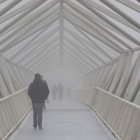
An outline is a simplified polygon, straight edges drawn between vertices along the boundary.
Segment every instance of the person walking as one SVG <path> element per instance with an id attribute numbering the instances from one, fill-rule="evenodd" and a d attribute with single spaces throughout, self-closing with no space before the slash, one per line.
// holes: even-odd
<path id="1" fill-rule="evenodd" d="M 58 97 L 59 95 L 59 100 L 62 101 L 63 95 L 63 91 L 64 89 L 63 84 L 62 86 L 60 82 L 57 89 L 59 93 Z"/>
<path id="2" fill-rule="evenodd" d="M 52 88 L 51 92 L 53 95 L 53 101 L 57 99 L 56 98 L 57 88 L 55 84 L 54 84 Z"/>
<path id="3" fill-rule="evenodd" d="M 40 75 L 41 80 L 46 84 L 48 83 L 44 80 L 43 81 L 43 77 L 44 76 Z M 43 105 L 44 109 L 46 109 L 46 106 L 44 101 L 44 107 Z M 47 102 L 49 102 L 48 99 L 47 97 Z"/>
<path id="4" fill-rule="evenodd" d="M 37 124 L 39 128 L 41 130 L 43 129 L 42 124 L 42 118 L 43 108 L 45 101 L 47 98 L 49 94 L 49 90 L 47 84 L 46 84 L 41 80 L 40 76 L 41 75 L 37 73 L 36 75 L 35 73 L 35 78 L 33 82 L 30 85 L 28 90 L 28 94 L 32 101 L 33 113 L 33 127 L 36 128 L 37 128 Z"/>
<path id="5" fill-rule="evenodd" d="M 69 86 L 67 89 L 68 95 L 69 100 L 70 99 L 71 89 Z"/>

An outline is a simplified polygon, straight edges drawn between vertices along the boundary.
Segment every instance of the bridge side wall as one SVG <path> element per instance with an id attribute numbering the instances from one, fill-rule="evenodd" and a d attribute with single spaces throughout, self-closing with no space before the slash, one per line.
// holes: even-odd
<path id="1" fill-rule="evenodd" d="M 140 108 L 139 106 L 132 103 L 114 95 L 104 90 L 97 88 L 90 88 L 86 89 L 79 89 L 75 91 L 75 94 L 73 94 L 73 98 L 89 106 L 95 110 L 95 111 L 102 120 L 108 127 L 116 136 L 118 139 L 123 140 L 139 140 L 140 138 Z"/>

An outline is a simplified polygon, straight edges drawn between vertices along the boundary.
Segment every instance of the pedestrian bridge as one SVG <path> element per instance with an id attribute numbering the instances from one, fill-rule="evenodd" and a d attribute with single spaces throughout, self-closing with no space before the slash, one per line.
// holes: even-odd
<path id="1" fill-rule="evenodd" d="M 140 0 L 0 0 L 0 90 L 0 140 L 45 139 L 55 140 L 72 139 L 80 140 L 84 139 L 88 140 L 92 139 L 107 140 L 112 140 L 116 139 L 123 140 L 140 140 Z M 27 94 L 29 84 L 33 81 L 35 73 L 41 74 L 48 84 L 50 91 L 53 85 L 61 83 L 64 87 L 64 98 L 62 102 L 52 100 L 52 93 L 49 97 L 50 102 L 47 106 L 47 110 L 44 111 L 44 129 L 41 131 L 32 129 L 32 115 L 31 102 Z M 72 90 L 71 99 L 67 100 L 67 88 L 69 85 Z"/>
<path id="2" fill-rule="evenodd" d="M 70 139 L 79 140 L 77 139 L 90 140 L 98 139 L 101 140 L 115 140 L 119 139 L 124 140 L 140 140 L 140 107 L 136 105 L 118 97 L 98 88 L 92 88 L 88 89 L 82 89 L 76 90 L 72 95 L 72 100 L 64 99 L 62 101 L 58 101 L 58 99 L 55 101 L 51 100 L 51 94 L 49 97 L 50 102 L 46 105 L 47 109 L 43 111 L 43 130 L 35 129 L 33 127 L 33 123 L 31 107 L 31 102 L 27 94 L 27 89 L 24 89 L 14 94 L 4 98 L 0 100 L 0 115 L 1 113 L 0 122 L 0 135 L 1 139 L 5 140 L 5 139 L 9 138 L 9 140 L 38 139 L 44 140 L 46 139 L 51 140 L 55 139 L 56 140 Z"/>

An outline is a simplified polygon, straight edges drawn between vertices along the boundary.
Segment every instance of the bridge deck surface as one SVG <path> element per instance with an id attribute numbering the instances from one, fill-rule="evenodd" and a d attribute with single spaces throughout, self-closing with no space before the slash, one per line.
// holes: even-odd
<path id="1" fill-rule="evenodd" d="M 27 116 L 24 121 L 16 132 L 8 139 L 11 140 L 116 140 L 112 135 L 107 129 L 94 112 L 89 108 L 77 102 L 69 100 L 63 100 L 62 102 L 60 101 L 51 102 L 48 104 L 46 104 L 47 108 L 43 113 L 43 130 L 35 129 L 32 126 L 32 110 Z"/>

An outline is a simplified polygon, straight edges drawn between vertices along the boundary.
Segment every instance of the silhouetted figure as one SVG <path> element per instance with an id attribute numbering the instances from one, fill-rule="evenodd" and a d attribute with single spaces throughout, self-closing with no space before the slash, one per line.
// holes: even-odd
<path id="1" fill-rule="evenodd" d="M 55 84 L 54 84 L 52 88 L 51 92 L 53 95 L 53 101 L 57 99 L 56 98 L 57 88 Z"/>
<path id="2" fill-rule="evenodd" d="M 59 100 L 62 101 L 63 96 L 63 92 L 64 88 L 62 84 L 61 86 L 60 82 L 57 89 L 59 93 L 58 97 L 59 95 Z"/>
<path id="3" fill-rule="evenodd" d="M 68 95 L 69 100 L 70 98 L 71 92 L 71 88 L 69 86 L 67 89 Z"/>
<path id="4" fill-rule="evenodd" d="M 47 84 L 48 83 L 43 82 L 40 77 L 40 74 L 35 74 L 35 78 L 33 82 L 30 85 L 28 90 L 28 94 L 32 101 L 33 113 L 33 127 L 36 128 L 37 128 L 37 124 L 40 130 L 44 129 L 42 127 L 42 118 L 43 108 L 45 101 L 47 98 L 49 94 L 49 90 Z"/>
<path id="5" fill-rule="evenodd" d="M 48 83 L 44 80 L 43 81 L 43 77 L 44 76 L 40 75 L 41 80 L 46 84 Z M 45 102 L 44 103 L 44 107 L 43 105 L 44 109 L 46 109 Z M 47 101 L 48 103 L 48 98 Z"/>

